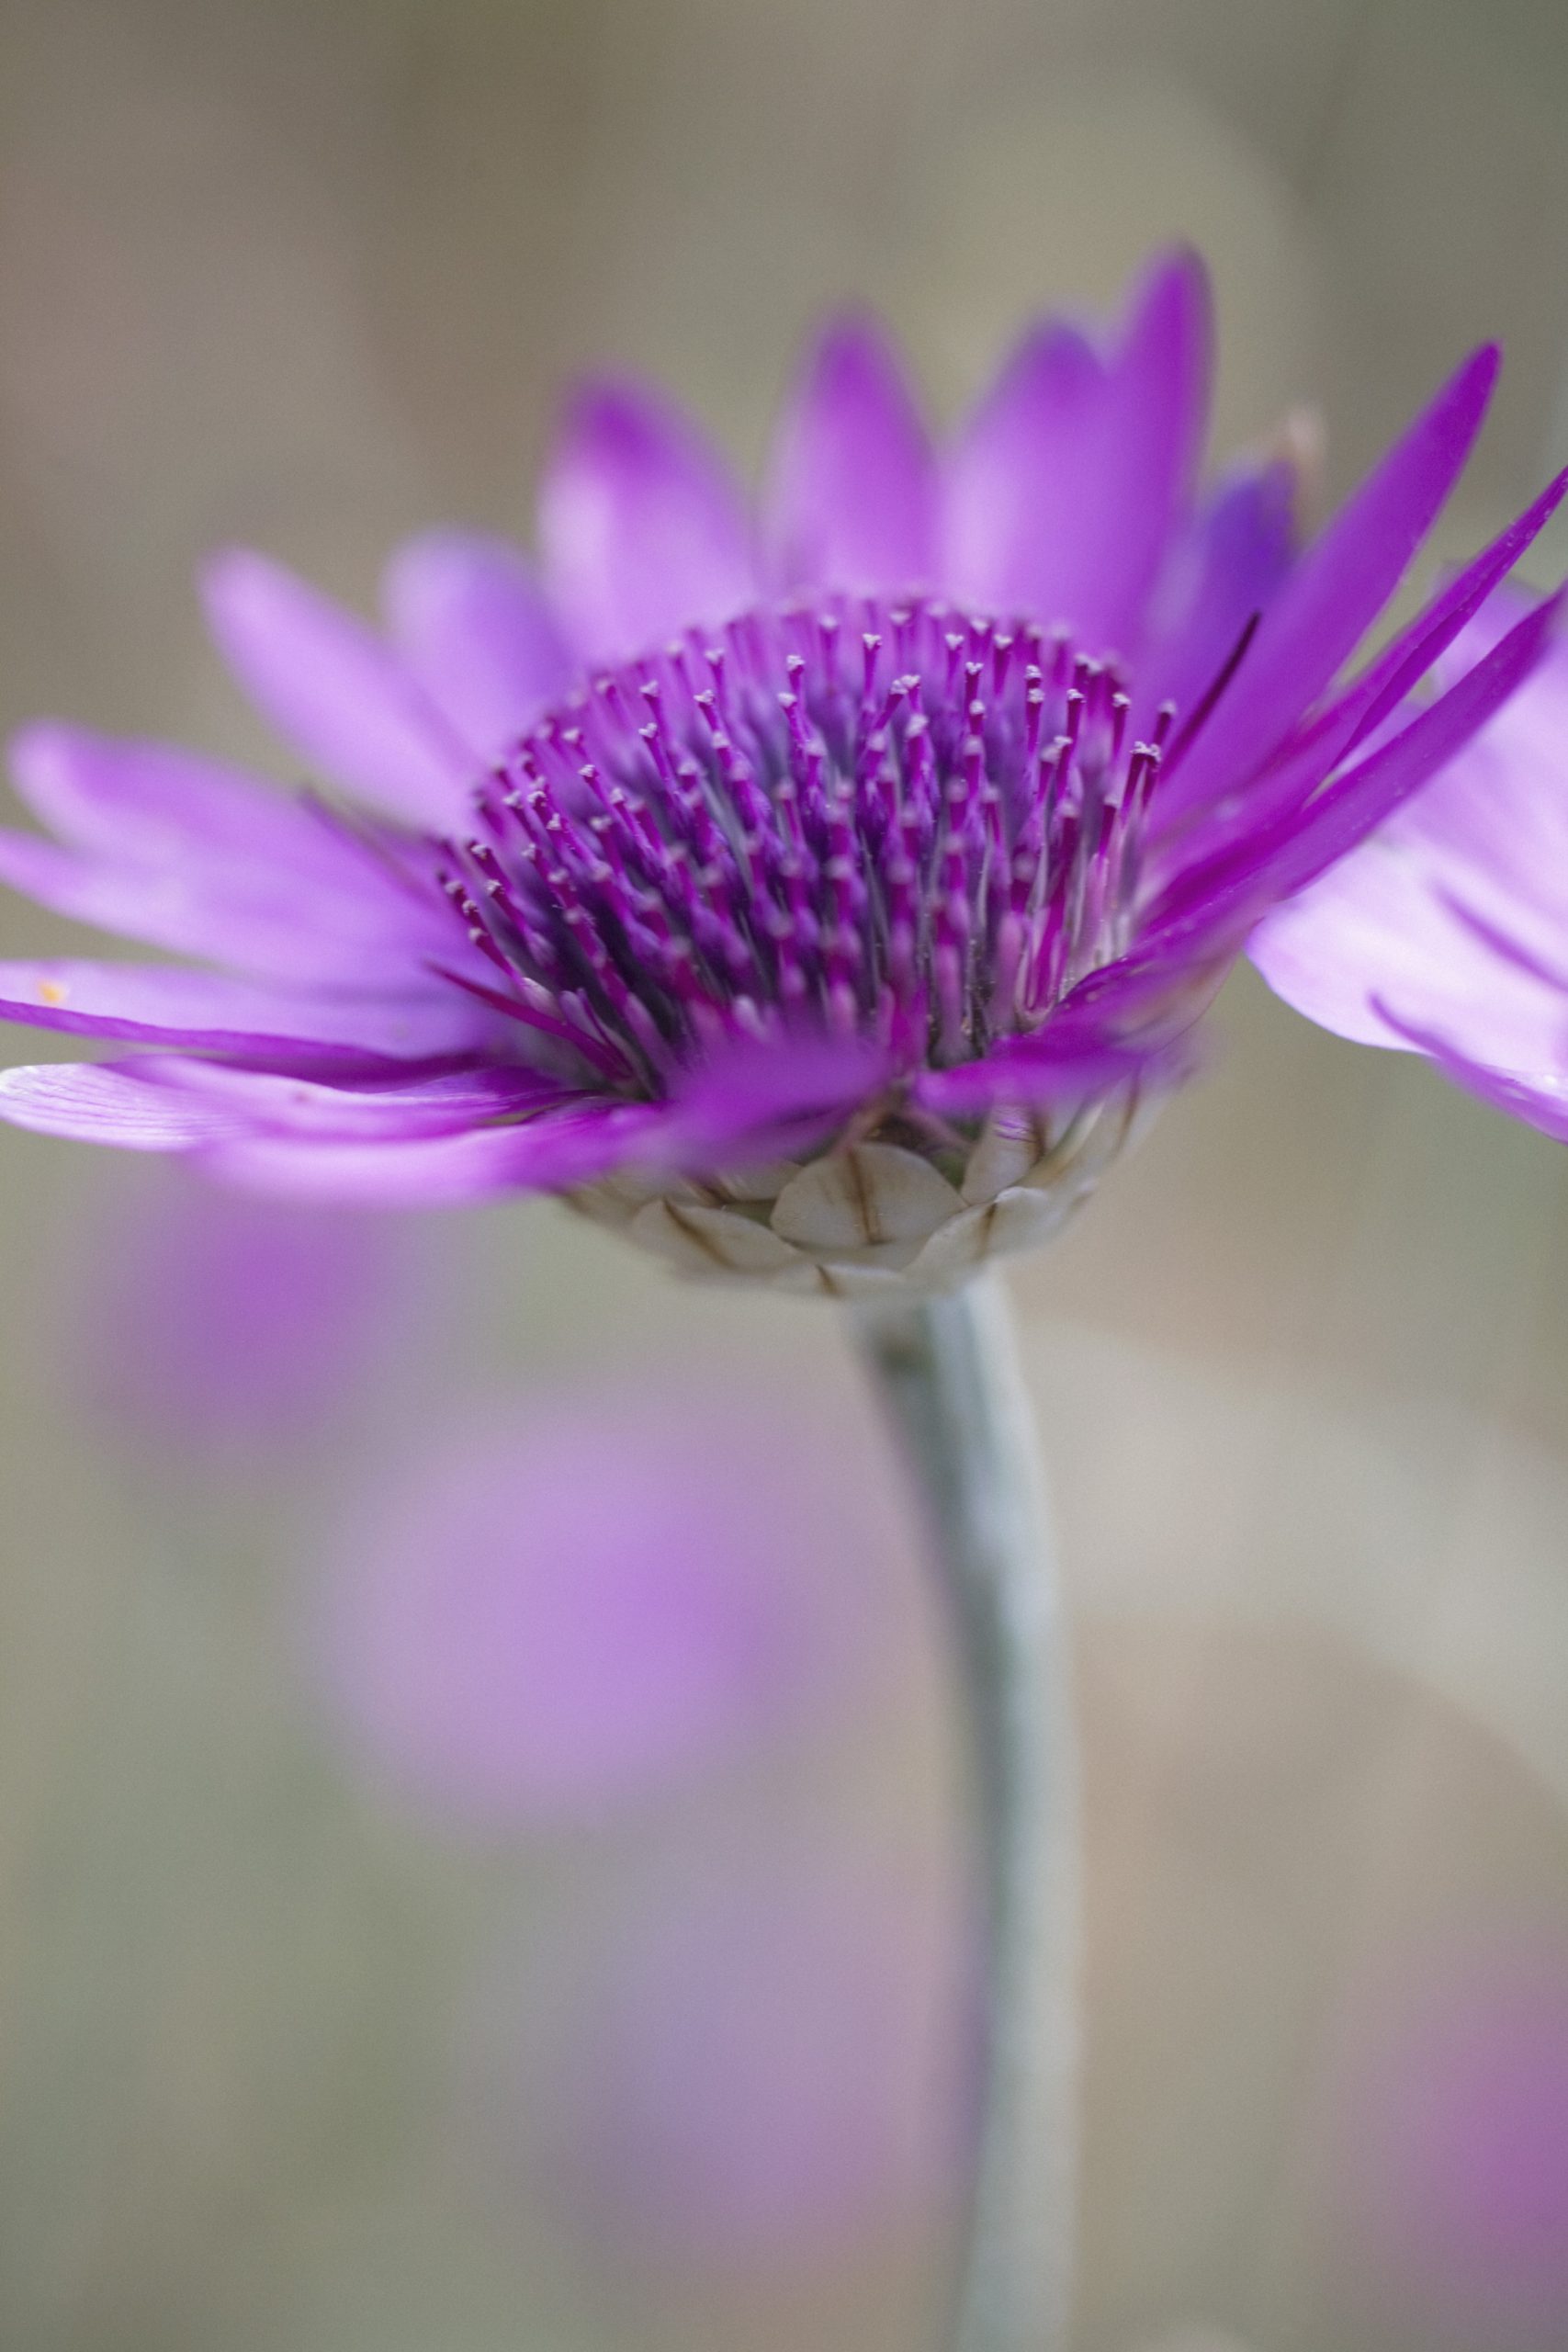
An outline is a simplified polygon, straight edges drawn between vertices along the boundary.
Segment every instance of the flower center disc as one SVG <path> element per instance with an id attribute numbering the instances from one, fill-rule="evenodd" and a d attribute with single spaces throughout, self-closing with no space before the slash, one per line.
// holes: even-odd
<path id="1" fill-rule="evenodd" d="M 648 1099 L 724 1039 L 776 1037 L 807 1022 L 878 1041 L 911 1068 L 974 1059 L 999 1037 L 1039 1029 L 1067 988 L 1125 945 L 1136 885 L 1140 825 L 1172 714 L 1163 706 L 1152 741 L 1127 744 L 1130 697 L 1118 670 L 1025 623 L 1008 628 L 934 602 L 835 599 L 813 609 L 762 607 L 611 672 L 536 724 L 477 794 L 474 837 L 444 845 L 438 877 L 491 970 L 458 981 L 581 1057 L 602 1088 Z"/>

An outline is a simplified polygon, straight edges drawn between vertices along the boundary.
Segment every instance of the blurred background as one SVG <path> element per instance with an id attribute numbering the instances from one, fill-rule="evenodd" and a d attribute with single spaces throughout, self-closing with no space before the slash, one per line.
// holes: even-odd
<path id="1" fill-rule="evenodd" d="M 171 1168 L 0 1136 L 0 2315 L 5 2352 L 935 2352 L 957 2188 L 957 2053 L 968 1993 L 958 1758 L 917 1531 L 840 1323 L 786 1301 L 705 1296 L 550 1206 L 364 1222 L 209 1196 Z M 529 533 L 530 485 L 563 381 L 599 363 L 649 370 L 704 409 L 749 467 L 806 327 L 825 302 L 867 295 L 905 334 L 938 413 L 952 414 L 1032 308 L 1111 300 L 1152 243 L 1189 235 L 1213 263 L 1222 321 L 1216 453 L 1321 405 L 1327 497 L 1344 489 L 1468 344 L 1501 334 L 1508 371 L 1446 541 L 1472 547 L 1568 458 L 1568 10 L 1550 0 L 8 0 L 0 14 L 0 720 L 48 711 L 273 759 L 201 639 L 188 580 L 206 547 L 250 538 L 363 603 L 391 542 L 444 516 Z M 1562 2352 L 1568 2301 L 1568 1156 L 1407 1065 L 1317 1035 L 1242 974 L 1221 1007 L 1226 1051 L 1062 1241 L 1013 1276 L 1070 1577 L 1087 1753 L 1089 1896 L 1080 2352 Z M 59 947 L 62 926 L 6 903 L 4 953 Z"/>

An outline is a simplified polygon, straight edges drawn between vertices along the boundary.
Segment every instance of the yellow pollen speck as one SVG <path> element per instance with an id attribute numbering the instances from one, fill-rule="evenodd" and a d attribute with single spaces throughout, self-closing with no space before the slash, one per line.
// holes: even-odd
<path id="1" fill-rule="evenodd" d="M 46 979 L 39 983 L 39 996 L 40 1001 L 51 1006 L 63 1006 L 67 997 L 67 989 L 60 982 Z"/>

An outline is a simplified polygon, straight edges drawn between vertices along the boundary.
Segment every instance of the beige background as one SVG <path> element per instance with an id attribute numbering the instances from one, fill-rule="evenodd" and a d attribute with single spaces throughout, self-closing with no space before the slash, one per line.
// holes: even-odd
<path id="1" fill-rule="evenodd" d="M 187 580 L 204 547 L 248 537 L 362 599 L 390 541 L 442 515 L 527 530 L 530 484 L 562 377 L 592 362 L 651 369 L 704 408 L 749 466 L 803 329 L 824 302 L 857 292 L 886 308 L 950 413 L 1032 305 L 1110 298 L 1152 241 L 1193 235 L 1214 263 L 1223 332 L 1216 447 L 1234 449 L 1303 400 L 1324 407 L 1329 488 L 1343 488 L 1468 342 L 1501 333 L 1509 370 L 1446 540 L 1471 544 L 1568 455 L 1568 10 L 1539 0 L 8 0 L 0 13 L 0 720 L 49 709 L 253 752 L 264 748 L 200 639 Z M 124 1168 L 16 1135 L 0 1138 L 0 2335 L 5 2352 L 638 2352 L 934 2346 L 939 2229 L 916 2211 L 833 2256 L 720 2267 L 632 2261 L 563 2222 L 540 2158 L 486 2176 L 447 2096 L 453 2017 L 497 1938 L 540 1934 L 695 1853 L 818 1836 L 952 1877 L 950 1736 L 912 1555 L 887 1675 L 837 1723 L 598 1836 L 474 1851 L 374 1804 L 340 1760 L 298 1673 L 294 1609 L 321 1525 L 388 1449 L 469 1390 L 705 1356 L 841 1396 L 852 1475 L 889 1476 L 840 1331 L 826 1312 L 699 1299 L 547 1209 L 446 1219 L 429 1243 L 448 1308 L 351 1436 L 268 1483 L 185 1478 L 117 1450 L 73 1406 L 60 1304 Z M 1395 2292 L 1369 2259 L 1344 2188 L 1343 2055 L 1370 2004 L 1478 1947 L 1568 1937 L 1568 1157 L 1405 1067 L 1315 1035 L 1244 976 L 1224 1000 L 1225 1055 L 1060 1245 L 1017 1277 L 1083 1649 L 1091 1896 L 1081 2352 L 1550 2352 L 1568 2338 L 1568 2309 L 1474 2336 Z M 34 952 L 61 927 L 7 904 L 6 952 Z"/>

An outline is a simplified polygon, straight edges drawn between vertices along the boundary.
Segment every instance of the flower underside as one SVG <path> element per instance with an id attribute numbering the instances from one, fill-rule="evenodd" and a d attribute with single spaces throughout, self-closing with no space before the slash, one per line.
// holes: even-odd
<path id="1" fill-rule="evenodd" d="M 477 795 L 475 836 L 443 845 L 436 876 L 495 978 L 447 975 L 584 1066 L 595 1089 L 640 1100 L 662 1100 L 685 1069 L 725 1041 L 768 1040 L 805 1024 L 873 1040 L 901 1067 L 950 1066 L 983 1056 L 997 1040 L 1039 1030 L 1067 989 L 1127 946 L 1138 879 L 1140 827 L 1175 712 L 1162 705 L 1148 741 L 1129 741 L 1129 689 L 1114 661 L 1088 658 L 1064 632 L 1003 626 L 929 600 L 834 599 L 809 609 L 762 607 L 609 673 L 530 729 Z"/>

